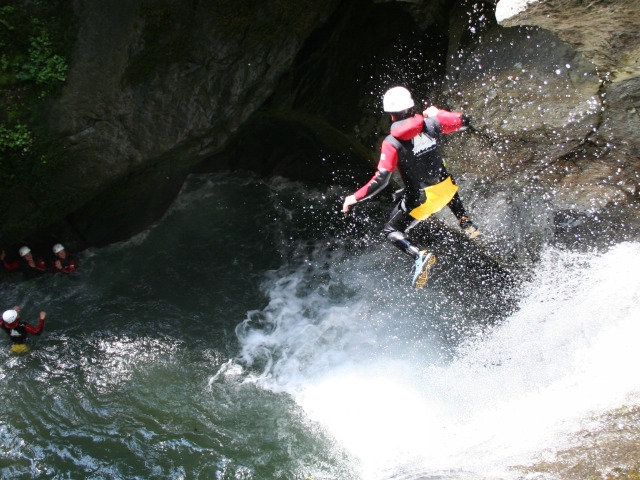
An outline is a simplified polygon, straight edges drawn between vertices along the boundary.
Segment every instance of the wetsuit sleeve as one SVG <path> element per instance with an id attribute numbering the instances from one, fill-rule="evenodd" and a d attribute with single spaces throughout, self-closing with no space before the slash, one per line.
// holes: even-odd
<path id="1" fill-rule="evenodd" d="M 67 274 L 73 273 L 76 269 L 76 264 L 74 259 L 72 259 L 66 264 L 68 265 L 63 265 L 61 269 L 59 270 Z"/>
<path id="2" fill-rule="evenodd" d="M 18 261 L 12 262 L 3 261 L 4 268 L 8 270 L 15 270 L 19 268 L 20 267 L 20 263 Z"/>
<path id="3" fill-rule="evenodd" d="M 44 327 L 44 324 L 45 320 L 41 319 L 39 322 L 37 327 L 33 327 L 33 326 L 25 322 L 25 326 L 27 333 L 34 335 L 39 335 L 41 334 Z"/>
<path id="4" fill-rule="evenodd" d="M 461 129 L 466 123 L 468 126 L 468 118 L 462 114 L 458 112 L 451 112 L 444 110 L 439 110 L 437 116 L 435 117 L 439 122 L 442 128 L 442 133 L 446 134 L 455 132 Z"/>
<path id="5" fill-rule="evenodd" d="M 389 183 L 391 176 L 397 165 L 398 159 L 398 154 L 396 148 L 386 140 L 384 140 L 381 147 L 381 154 L 376 173 L 373 176 L 362 188 L 355 192 L 354 196 L 358 201 L 370 198 L 382 191 Z"/>

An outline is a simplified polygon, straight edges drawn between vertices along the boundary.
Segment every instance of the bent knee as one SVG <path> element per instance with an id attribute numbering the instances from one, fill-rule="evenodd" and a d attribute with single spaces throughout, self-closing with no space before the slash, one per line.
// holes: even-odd
<path id="1" fill-rule="evenodd" d="M 385 228 L 382 232 L 387 239 L 392 242 L 403 241 L 406 237 L 406 235 L 402 232 L 398 230 L 392 228 L 388 230 Z"/>

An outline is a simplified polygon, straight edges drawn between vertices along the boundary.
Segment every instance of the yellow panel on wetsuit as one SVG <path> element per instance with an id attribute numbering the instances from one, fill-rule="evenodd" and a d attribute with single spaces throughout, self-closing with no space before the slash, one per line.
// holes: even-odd
<path id="1" fill-rule="evenodd" d="M 11 352 L 15 354 L 24 354 L 30 351 L 30 347 L 25 344 L 13 344 L 11 347 Z"/>
<path id="2" fill-rule="evenodd" d="M 424 203 L 412 210 L 409 214 L 413 217 L 419 220 L 424 220 L 434 213 L 439 211 L 449 203 L 459 188 L 453 183 L 451 177 L 447 177 L 445 180 L 435 185 L 424 188 L 426 199 Z"/>

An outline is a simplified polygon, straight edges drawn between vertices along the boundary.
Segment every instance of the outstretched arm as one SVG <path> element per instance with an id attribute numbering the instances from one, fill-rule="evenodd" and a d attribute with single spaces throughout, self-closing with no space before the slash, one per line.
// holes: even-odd
<path id="1" fill-rule="evenodd" d="M 350 195 L 345 198 L 345 199 L 343 203 L 343 207 L 342 209 L 344 213 L 348 212 L 349 208 L 353 205 L 357 203 L 357 198 L 356 200 L 355 195 Z"/>
<path id="2" fill-rule="evenodd" d="M 39 335 L 41 334 L 44 327 L 45 318 L 46 316 L 46 312 L 42 311 L 40 313 L 38 326 L 34 328 L 31 324 L 26 324 L 26 329 L 29 334 L 35 335 Z"/>
<path id="3" fill-rule="evenodd" d="M 345 198 L 343 205 L 343 212 L 347 212 L 350 206 L 362 200 L 368 199 L 374 196 L 383 190 L 389 183 L 391 176 L 397 165 L 398 158 L 397 151 L 390 143 L 384 140 L 382 144 L 380 158 L 376 172 L 367 183 L 353 194 Z"/>
<path id="4" fill-rule="evenodd" d="M 14 270 L 18 268 L 19 268 L 19 262 L 17 261 L 10 263 L 6 261 L 6 255 L 4 250 L 3 249 L 0 253 L 0 260 L 3 264 L 6 270 Z"/>
<path id="5" fill-rule="evenodd" d="M 443 134 L 453 133 L 454 132 L 465 129 L 469 124 L 469 117 L 460 112 L 450 112 L 446 110 L 440 109 L 434 106 L 431 106 L 423 112 L 424 116 L 433 118 L 435 117 L 441 125 Z"/>

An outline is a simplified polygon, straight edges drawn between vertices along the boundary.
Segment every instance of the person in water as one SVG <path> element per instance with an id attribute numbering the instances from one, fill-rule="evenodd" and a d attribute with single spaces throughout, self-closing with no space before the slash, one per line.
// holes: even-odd
<path id="1" fill-rule="evenodd" d="M 36 328 L 20 319 L 20 307 L 16 306 L 11 309 L 5 311 L 2 316 L 1 328 L 6 332 L 10 339 L 12 344 L 11 349 L 12 353 L 25 353 L 29 351 L 28 340 L 28 335 L 40 335 L 44 327 L 46 312 L 41 311 L 39 317 L 39 322 Z"/>
<path id="2" fill-rule="evenodd" d="M 383 235 L 397 247 L 415 260 L 415 266 L 412 283 L 417 288 L 423 287 L 427 280 L 429 269 L 437 260 L 433 254 L 416 246 L 408 237 L 407 232 L 420 221 L 448 205 L 465 234 L 472 239 L 478 236 L 479 231 L 469 218 L 457 191 L 457 186 L 445 168 L 440 148 L 442 135 L 465 129 L 469 124 L 469 118 L 461 113 L 442 110 L 432 106 L 425 110 L 423 114 L 415 113 L 415 104 L 410 92 L 405 87 L 394 87 L 387 91 L 383 98 L 383 110 L 390 114 L 392 122 L 389 135 L 383 140 L 377 170 L 371 179 L 353 194 L 346 197 L 343 204 L 343 212 L 347 212 L 352 205 L 372 197 L 382 191 L 388 184 L 394 169 L 398 169 L 405 185 L 401 195 L 382 231 Z"/>
<path id="3" fill-rule="evenodd" d="M 54 273 L 60 272 L 68 274 L 75 272 L 76 268 L 76 262 L 74 258 L 70 255 L 62 244 L 58 243 L 53 246 L 52 250 L 56 258 L 52 266 Z"/>
<path id="4" fill-rule="evenodd" d="M 45 263 L 41 258 L 35 259 L 29 247 L 23 245 L 19 250 L 20 259 L 14 262 L 7 262 L 5 252 L 3 249 L 0 253 L 0 259 L 7 270 L 12 270 L 21 269 L 26 279 L 32 279 L 47 273 L 47 267 Z"/>

